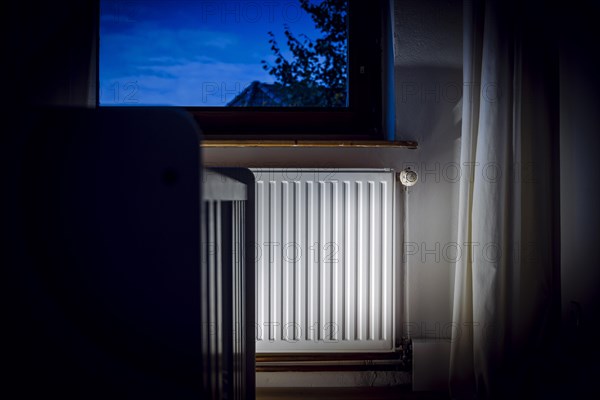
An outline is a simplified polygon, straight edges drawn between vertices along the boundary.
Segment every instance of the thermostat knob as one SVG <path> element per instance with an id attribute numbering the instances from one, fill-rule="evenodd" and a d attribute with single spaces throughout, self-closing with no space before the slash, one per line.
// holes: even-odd
<path id="1" fill-rule="evenodd" d="M 412 186 L 416 184 L 418 180 L 418 174 L 414 171 L 409 168 L 406 169 L 400 172 L 399 177 L 399 178 L 401 182 L 404 186 Z"/>

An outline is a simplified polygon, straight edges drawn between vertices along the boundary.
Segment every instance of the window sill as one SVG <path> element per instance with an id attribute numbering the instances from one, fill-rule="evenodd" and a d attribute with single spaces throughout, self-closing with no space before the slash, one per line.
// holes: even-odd
<path id="1" fill-rule="evenodd" d="M 206 140 L 201 143 L 201 147 L 206 148 L 246 148 L 250 147 L 269 148 L 297 148 L 301 147 L 312 148 L 394 148 L 417 149 L 419 145 L 414 141 L 386 141 L 382 140 L 372 141 L 328 141 L 292 140 Z"/>

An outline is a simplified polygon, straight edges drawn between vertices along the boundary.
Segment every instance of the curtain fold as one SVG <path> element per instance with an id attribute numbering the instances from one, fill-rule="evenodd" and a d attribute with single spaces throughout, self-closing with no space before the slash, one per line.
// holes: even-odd
<path id="1" fill-rule="evenodd" d="M 556 311 L 557 259 L 554 251 L 557 184 L 553 172 L 559 164 L 554 157 L 557 137 L 557 60 L 553 59 L 553 38 L 545 24 L 529 17 L 549 11 L 530 2 L 464 1 L 464 84 L 460 165 L 464 172 L 460 183 L 458 239 L 465 251 L 456 264 L 453 311 L 453 328 L 450 365 L 450 389 L 454 398 L 489 398 L 502 396 L 522 389 L 532 374 L 538 355 L 547 351 L 536 347 L 549 346 L 548 331 Z"/>

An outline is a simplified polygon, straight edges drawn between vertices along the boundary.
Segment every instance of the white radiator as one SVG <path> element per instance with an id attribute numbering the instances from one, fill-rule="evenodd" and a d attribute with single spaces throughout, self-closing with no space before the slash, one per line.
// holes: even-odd
<path id="1" fill-rule="evenodd" d="M 392 351 L 394 342 L 394 274 L 393 261 L 395 176 L 393 170 L 369 170 L 253 169 L 256 179 L 256 352 L 279 352 Z"/>

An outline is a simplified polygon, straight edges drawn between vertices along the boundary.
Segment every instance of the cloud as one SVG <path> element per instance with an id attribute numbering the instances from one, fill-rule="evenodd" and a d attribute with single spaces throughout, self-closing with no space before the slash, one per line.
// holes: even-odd
<path id="1" fill-rule="evenodd" d="M 100 74 L 101 79 L 100 102 L 104 105 L 165 105 L 188 106 L 224 106 L 254 80 L 269 82 L 273 81 L 255 58 L 243 59 L 237 56 L 236 46 L 238 38 L 227 32 L 187 29 L 166 29 L 144 24 L 138 24 L 127 31 L 108 33 L 101 37 Z M 236 62 L 226 62 L 227 58 Z"/>
<path id="2" fill-rule="evenodd" d="M 135 22 L 135 19 L 130 16 L 123 14 L 111 14 L 103 13 L 100 18 L 101 23 L 130 23 Z"/>
<path id="3" fill-rule="evenodd" d="M 108 69 L 117 71 L 125 69 L 130 69 L 147 63 L 151 60 L 188 59 L 192 59 L 201 55 L 209 55 L 219 52 L 226 56 L 233 53 L 232 48 L 240 42 L 234 34 L 224 32 L 189 29 L 172 29 L 158 28 L 148 24 L 136 24 L 133 28 L 120 32 L 107 32 L 101 35 L 100 41 L 101 61 L 106 61 L 105 65 Z"/>
<path id="4" fill-rule="evenodd" d="M 231 38 L 223 37 L 216 37 L 203 43 L 203 45 L 208 46 L 224 49 L 229 47 L 237 43 L 237 40 Z"/>
<path id="5" fill-rule="evenodd" d="M 254 64 L 237 63 L 237 64 L 214 61 L 204 62 L 192 61 L 187 63 L 181 62 L 171 65 L 149 65 L 139 69 L 137 74 L 124 75 L 103 81 L 101 87 L 101 105 L 159 105 L 182 106 L 224 106 L 253 81 L 258 80 L 265 82 L 272 82 L 272 78 Z"/>

